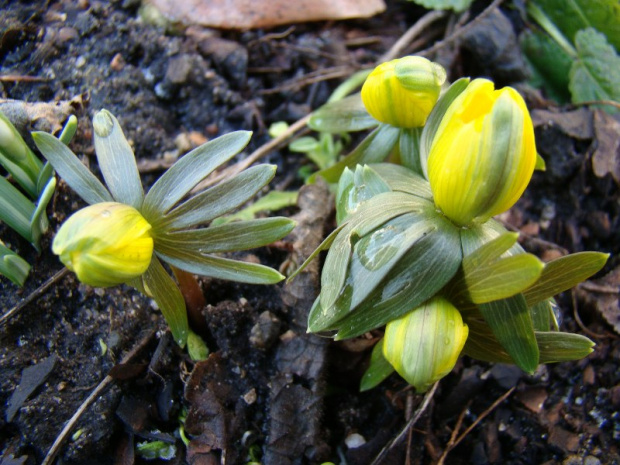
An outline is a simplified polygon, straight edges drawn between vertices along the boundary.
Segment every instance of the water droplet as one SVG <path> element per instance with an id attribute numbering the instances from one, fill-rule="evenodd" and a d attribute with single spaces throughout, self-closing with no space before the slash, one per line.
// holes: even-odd
<path id="1" fill-rule="evenodd" d="M 109 218 L 111 216 L 111 212 L 108 210 L 104 210 L 101 212 L 101 216 L 105 218 Z"/>
<path id="2" fill-rule="evenodd" d="M 114 122 L 110 113 L 105 110 L 102 110 L 97 113 L 93 119 L 93 127 L 97 136 L 102 137 L 106 137 L 110 135 L 114 126 Z"/>
<path id="3" fill-rule="evenodd" d="M 444 344 L 446 345 L 450 345 L 450 338 L 446 337 L 444 339 Z"/>

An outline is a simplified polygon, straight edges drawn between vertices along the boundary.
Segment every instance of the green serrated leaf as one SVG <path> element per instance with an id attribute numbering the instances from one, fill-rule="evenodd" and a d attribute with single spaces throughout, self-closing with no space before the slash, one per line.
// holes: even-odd
<path id="1" fill-rule="evenodd" d="M 185 302 L 180 290 L 174 281 L 166 271 L 157 257 L 153 256 L 150 266 L 141 279 L 142 283 L 138 289 L 144 292 L 155 300 L 169 327 L 176 343 L 183 348 L 186 344 L 189 330 Z"/>
<path id="2" fill-rule="evenodd" d="M 573 103 L 578 103 L 597 100 L 611 100 L 620 103 L 620 82 L 617 78 L 620 74 L 620 58 L 613 48 L 607 42 L 604 35 L 591 28 L 577 32 L 575 42 L 578 55 L 578 60 L 573 63 L 570 72 L 570 89 Z M 606 111 L 617 113 L 615 109 L 605 106 Z"/>
<path id="3" fill-rule="evenodd" d="M 250 140 L 251 132 L 243 131 L 237 131 L 219 137 L 200 146 L 185 155 L 161 176 L 152 187 L 145 197 L 142 212 L 146 219 L 151 222 L 167 212 L 203 179 L 219 166 L 226 162 L 242 150 Z"/>
<path id="4" fill-rule="evenodd" d="M 540 350 L 540 363 L 562 362 L 582 359 L 593 352 L 594 343 L 589 339 L 581 335 L 569 333 L 557 332 L 536 332 L 536 337 Z"/>
<path id="5" fill-rule="evenodd" d="M 570 40 L 575 42 L 575 37 L 578 31 L 590 27 L 594 28 L 606 35 L 609 41 L 616 49 L 620 51 L 620 4 L 615 0 L 533 0 Z"/>
<path id="6" fill-rule="evenodd" d="M 351 153 L 334 165 L 313 175 L 308 181 L 313 182 L 317 176 L 322 176 L 328 183 L 337 183 L 345 167 L 351 168 L 358 164 L 364 164 L 379 163 L 386 159 L 395 146 L 399 139 L 400 129 L 386 124 L 382 124 L 365 138 Z"/>
<path id="7" fill-rule="evenodd" d="M 581 252 L 561 257 L 546 264 L 538 281 L 523 293 L 528 306 L 532 306 L 549 298 L 559 293 L 569 289 L 596 273 L 604 266 L 609 256 L 608 254 L 596 252 Z"/>
<path id="8" fill-rule="evenodd" d="M 420 141 L 420 160 L 423 174 L 427 179 L 427 160 L 433 140 L 443 117 L 451 103 L 462 93 L 469 84 L 470 78 L 461 78 L 454 82 L 448 89 L 439 99 L 431 112 L 423 129 Z"/>
<path id="9" fill-rule="evenodd" d="M 43 132 L 32 132 L 33 139 L 39 150 L 50 163 L 58 174 L 81 198 L 89 204 L 93 204 L 103 202 L 114 202 L 113 197 L 103 184 L 82 164 L 74 153 L 60 141 L 50 134 Z"/>
<path id="10" fill-rule="evenodd" d="M 95 150 L 99 166 L 109 191 L 117 202 L 127 204 L 139 210 L 142 205 L 144 194 L 133 151 L 128 143 L 116 118 L 106 110 L 101 110 L 93 117 L 94 140 Z"/>
<path id="11" fill-rule="evenodd" d="M 214 219 L 236 208 L 245 203 L 250 199 L 272 179 L 275 174 L 276 166 L 263 164 L 248 168 L 237 175 L 218 184 L 192 197 L 172 210 L 166 215 L 154 219 L 151 223 L 154 230 L 163 230 L 167 231 L 186 228 L 201 224 L 205 224 Z"/>
<path id="12" fill-rule="evenodd" d="M 428 9 L 441 10 L 450 9 L 458 13 L 464 11 L 469 8 L 473 1 L 474 0 L 409 0 Z"/>
<path id="13" fill-rule="evenodd" d="M 360 93 L 348 97 L 325 104 L 314 112 L 311 116 L 307 126 L 318 132 L 335 133 L 361 131 L 377 126 L 379 122 L 370 116 L 363 105 Z"/>
<path id="14" fill-rule="evenodd" d="M 371 389 L 375 387 L 383 381 L 395 371 L 391 364 L 387 361 L 383 355 L 383 339 L 381 339 L 375 346 L 372 351 L 369 367 L 365 372 L 360 383 L 360 393 Z"/>
<path id="15" fill-rule="evenodd" d="M 520 294 L 508 298 L 479 305 L 479 309 L 495 336 L 511 357 L 516 365 L 526 372 L 531 373 L 535 370 L 539 362 L 539 351 L 536 341 L 532 319 L 524 297 Z"/>
<path id="16" fill-rule="evenodd" d="M 568 102 L 570 98 L 570 94 L 568 90 L 569 80 L 569 73 L 573 60 L 553 39 L 543 32 L 527 30 L 521 35 L 521 47 L 534 73 L 530 82 L 534 87 L 543 87 L 549 96 L 560 103 Z"/>

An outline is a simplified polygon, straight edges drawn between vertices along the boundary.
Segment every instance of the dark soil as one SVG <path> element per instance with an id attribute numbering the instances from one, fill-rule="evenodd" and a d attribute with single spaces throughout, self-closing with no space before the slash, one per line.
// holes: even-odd
<path id="1" fill-rule="evenodd" d="M 195 364 L 168 337 L 165 322 L 151 301 L 127 286 L 97 290 L 81 284 L 69 272 L 0 329 L 0 436 L 1 464 L 40 463 L 67 421 L 107 374 L 115 380 L 77 422 L 75 435 L 60 449 L 59 462 L 76 464 L 143 463 L 134 452 L 135 444 L 157 439 L 177 447 L 172 463 L 247 463 L 255 459 L 265 464 L 344 463 L 369 465 L 398 434 L 422 400 L 394 375 L 374 390 L 359 394 L 358 387 L 373 341 L 372 336 L 338 343 L 305 333 L 306 315 L 318 291 L 319 263 L 315 262 L 290 285 L 261 287 L 201 279 L 207 305 L 202 311 L 207 328 L 202 333 L 212 352 L 208 360 Z M 195 27 L 163 29 L 140 21 L 137 1 L 58 1 L 42 2 L 0 2 L 0 91 L 2 99 L 51 103 L 56 112 L 36 121 L 26 117 L 27 128 L 57 129 L 71 111 L 79 117 L 79 130 L 71 146 L 95 170 L 90 117 L 102 107 L 116 115 L 134 148 L 147 188 L 171 159 L 190 148 L 191 142 L 239 129 L 255 130 L 249 151 L 269 140 L 265 129 L 276 120 L 295 121 L 326 101 L 337 81 L 307 82 L 308 73 L 345 67 L 348 73 L 372 65 L 425 11 L 408 3 L 390 1 L 387 12 L 372 19 L 302 24 L 270 31 L 224 32 Z M 446 456 L 445 464 L 620 464 L 620 340 L 601 313 L 601 297 L 590 288 L 561 296 L 562 329 L 585 334 L 597 342 L 595 353 L 580 362 L 543 366 L 532 376 L 510 366 L 484 364 L 465 357 L 441 384 L 412 432 L 374 463 L 436 463 L 450 443 L 456 425 L 461 433 L 487 411 L 488 415 Z M 534 111 L 538 149 L 548 163 L 547 173 L 537 173 L 523 200 L 501 219 L 522 232 L 523 246 L 547 260 L 564 251 L 596 250 L 613 253 L 604 273 L 616 269 L 620 242 L 618 184 L 611 175 L 594 174 L 591 161 L 602 138 L 600 111 L 557 109 L 536 91 L 518 83 L 526 76 L 514 33 L 525 26 L 515 11 L 507 8 L 436 55 L 455 78 L 462 74 L 491 76 L 501 83 L 520 87 Z M 300 264 L 334 226 L 329 194 L 323 185 L 304 187 L 295 216 L 300 226 L 283 243 L 241 257 L 274 266 Z M 5 313 L 63 268 L 48 246 L 61 222 L 84 203 L 61 181 L 48 212 L 52 223 L 40 255 L 12 231 L 0 224 L 0 237 L 34 265 L 23 290 L 1 278 L 0 307 Z M 273 189 L 297 189 L 303 185 L 295 173 L 307 161 L 282 149 L 264 159 L 279 166 Z M 444 32 L 447 22 L 439 22 L 422 36 L 416 48 L 427 47 Z M 348 448 L 344 441 L 356 432 L 367 441 L 362 447 Z M 186 416 L 184 431 L 193 440 L 186 448 L 179 437 L 180 415 Z M 119 363 L 138 344 L 141 349 L 126 363 Z M 487 3 L 478 1 L 471 10 L 476 15 Z M 506 399 L 494 407 L 493 402 L 514 387 Z M 604 281 L 615 290 L 616 313 L 618 282 Z M 510 27 L 497 35 L 497 21 Z M 2 101 L 2 111 L 15 103 Z M 25 394 L 18 402 L 13 392 Z"/>

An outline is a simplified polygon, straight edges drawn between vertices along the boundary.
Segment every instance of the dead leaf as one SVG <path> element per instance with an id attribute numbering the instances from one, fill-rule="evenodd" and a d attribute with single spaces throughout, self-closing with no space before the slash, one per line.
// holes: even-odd
<path id="1" fill-rule="evenodd" d="M 42 384 L 43 384 L 53 369 L 58 359 L 55 353 L 35 365 L 25 368 L 22 372 L 21 380 L 19 385 L 11 395 L 6 412 L 6 418 L 7 422 L 11 422 L 14 416 L 31 394 Z"/>
<path id="2" fill-rule="evenodd" d="M 84 95 L 79 95 L 70 100 L 54 102 L 38 102 L 32 103 L 18 100 L 4 99 L 0 99 L 0 111 L 2 111 L 23 136 L 34 130 L 56 134 L 61 130 L 68 117 L 76 112 L 76 109 L 82 107 L 84 99 Z"/>
<path id="3" fill-rule="evenodd" d="M 385 10 L 385 4 L 383 0 L 294 0 L 187 0 L 180 2 L 173 0 L 147 0 L 150 4 L 156 7 L 168 20 L 189 25 L 193 24 L 226 29 L 238 29 L 267 28 L 280 25 L 322 20 L 337 20 L 355 18 L 365 18 L 373 16 Z"/>
<path id="4" fill-rule="evenodd" d="M 609 174 L 611 174 L 616 183 L 620 185 L 620 136 L 620 122 L 604 111 L 600 110 L 596 110 L 594 114 L 594 128 L 596 136 L 597 146 L 593 155 L 592 160 L 593 170 L 596 176 L 601 178 Z"/>
<path id="5" fill-rule="evenodd" d="M 620 266 L 616 268 L 600 279 L 598 280 L 584 282 L 579 285 L 576 290 L 578 297 L 588 305 L 592 305 L 614 329 L 620 335 L 620 308 L 618 294 L 620 290 Z"/>

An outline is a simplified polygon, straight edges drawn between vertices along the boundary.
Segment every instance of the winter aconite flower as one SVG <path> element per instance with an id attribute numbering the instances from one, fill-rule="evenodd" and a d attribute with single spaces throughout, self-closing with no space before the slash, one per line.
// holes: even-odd
<path id="1" fill-rule="evenodd" d="M 447 375 L 453 368 L 465 344 L 468 334 L 468 326 L 464 324 L 460 313 L 450 302 L 441 297 L 435 297 L 404 316 L 387 323 L 383 345 L 383 353 L 386 359 L 402 377 L 415 387 L 418 392 L 425 392 L 433 383 Z"/>
<path id="2" fill-rule="evenodd" d="M 275 167 L 268 165 L 254 166 L 208 189 L 194 195 L 190 192 L 207 176 L 242 150 L 249 141 L 251 132 L 239 131 L 225 135 L 206 143 L 183 156 L 144 193 L 134 155 L 115 117 L 103 109 L 93 119 L 94 143 L 100 170 L 107 185 L 102 184 L 63 143 L 51 135 L 39 132 L 33 134 L 35 143 L 60 176 L 90 205 L 70 217 L 58 232 L 53 244 L 53 249 L 69 269 L 73 270 L 84 283 L 102 287 L 125 283 L 153 298 L 164 315 L 178 344 L 182 346 L 186 344 L 189 332 L 185 302 L 180 290 L 162 263 L 189 273 L 253 284 L 272 284 L 284 278 L 279 272 L 263 265 L 232 260 L 218 254 L 260 247 L 283 237 L 294 227 L 294 222 L 285 218 L 268 218 L 235 222 L 221 225 L 211 225 L 212 220 L 244 204 L 269 182 L 275 174 Z"/>
<path id="3" fill-rule="evenodd" d="M 483 79 L 476 79 L 453 101 L 443 117 L 433 139 L 428 157 L 428 175 L 435 203 L 445 215 L 458 225 L 465 226 L 473 222 L 482 223 L 491 217 L 507 210 L 519 199 L 529 182 L 536 164 L 536 152 L 532 121 L 523 99 L 514 89 L 508 87 L 495 91 L 493 82 Z"/>
<path id="4" fill-rule="evenodd" d="M 368 76 L 362 88 L 361 95 L 363 103 L 367 110 L 376 120 L 401 128 L 411 128 L 420 127 L 424 125 L 428 116 L 438 99 L 442 85 L 446 78 L 446 72 L 441 66 L 422 57 L 409 56 L 381 64 Z"/>
<path id="5" fill-rule="evenodd" d="M 114 202 L 104 202 L 89 206 L 73 214 L 61 227 L 54 239 L 52 249 L 68 269 L 75 272 L 80 282 L 98 287 L 106 287 L 124 283 L 145 273 L 149 266 L 153 251 L 153 239 L 150 234 L 151 226 L 134 207 Z"/>

